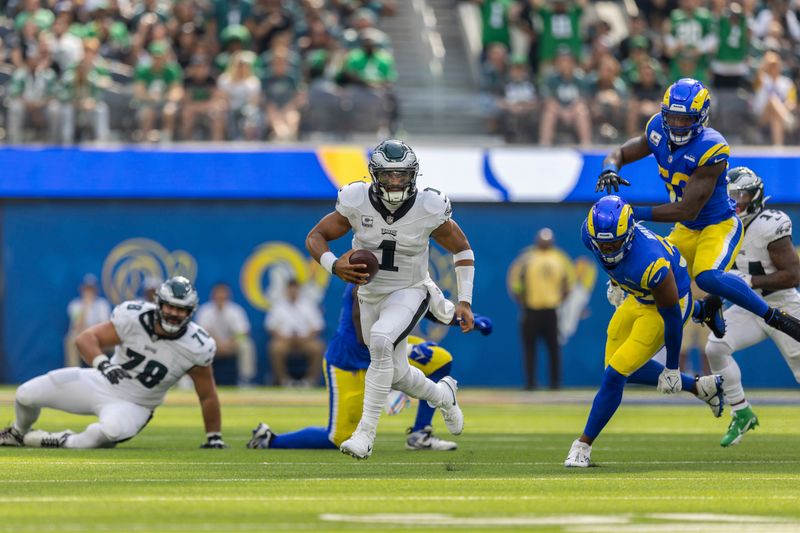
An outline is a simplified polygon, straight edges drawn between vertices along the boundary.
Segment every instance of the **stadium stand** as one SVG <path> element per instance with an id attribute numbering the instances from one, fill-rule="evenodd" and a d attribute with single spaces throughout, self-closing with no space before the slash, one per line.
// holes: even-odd
<path id="1" fill-rule="evenodd" d="M 785 0 L 672 0 L 657 2 L 646 0 L 420 0 L 412 2 L 377 0 L 7 0 L 0 16 L 0 93 L 4 106 L 2 136 L 6 141 L 71 143 L 104 138 L 107 120 L 112 141 L 239 140 L 291 141 L 312 138 L 343 139 L 360 132 L 378 136 L 397 131 L 428 135 L 488 134 L 515 143 L 550 142 L 557 144 L 587 143 L 586 135 L 569 120 L 552 120 L 546 116 L 556 100 L 582 110 L 591 117 L 591 143 L 614 143 L 639 130 L 666 83 L 680 76 L 695 76 L 713 88 L 714 124 L 734 143 L 798 143 L 796 83 L 800 66 L 800 7 Z M 218 83 L 236 52 L 243 52 L 259 88 L 252 109 L 239 105 L 245 84 Z M 576 75 L 567 84 L 553 73 L 557 57 L 568 52 L 576 59 Z M 225 117 L 224 135 L 207 114 L 182 110 L 191 103 Z M 150 69 L 154 56 L 166 55 L 166 68 Z M 156 123 L 152 132 L 140 132 L 142 116 Z M 96 47 L 96 57 L 79 68 L 81 61 Z M 778 74 L 767 75 L 765 56 Z M 134 98 L 137 82 L 148 88 Z M 247 128 L 237 127 L 245 110 Z M 777 91 L 780 107 L 768 96 Z M 277 57 L 279 74 L 272 67 Z"/>

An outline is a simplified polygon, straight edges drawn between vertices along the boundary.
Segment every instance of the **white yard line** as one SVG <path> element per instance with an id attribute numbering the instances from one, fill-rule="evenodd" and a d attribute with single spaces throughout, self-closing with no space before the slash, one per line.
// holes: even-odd
<path id="1" fill-rule="evenodd" d="M 238 496 L 103 496 L 103 502 L 174 503 L 190 503 L 223 501 L 230 502 L 305 502 L 378 501 L 397 501 L 396 495 L 379 496 L 372 494 L 349 494 L 340 496 L 327 496 L 323 495 L 311 496 L 278 495 Z M 763 496 L 751 495 L 733 496 L 726 494 L 718 496 L 693 496 L 689 495 L 671 496 L 661 495 L 643 496 L 631 495 L 633 496 L 592 495 L 591 500 L 614 501 L 660 501 L 664 500 L 681 501 L 751 500 L 756 501 L 771 500 L 775 501 L 792 500 L 800 500 L 800 496 L 778 495 Z M 476 495 L 458 496 L 454 495 L 404 496 L 402 501 L 433 501 L 456 502 L 487 501 L 528 501 L 563 500 L 563 495 L 522 495 L 516 496 L 494 495 Z M 0 507 L 4 504 L 37 503 L 72 503 L 85 502 L 87 498 L 76 496 L 11 496 L 0 499 Z"/>
<path id="2" fill-rule="evenodd" d="M 389 482 L 417 482 L 413 479 L 402 477 L 347 477 L 253 478 L 134 478 L 128 479 L 115 477 L 106 479 L 95 478 L 87 479 L 11 479 L 3 480 L 1 484 L 36 484 L 111 483 L 115 484 L 138 483 L 260 483 L 273 484 L 277 482 L 335 482 L 368 481 L 384 483 Z M 683 476 L 655 477 L 651 476 L 643 477 L 619 476 L 583 476 L 581 472 L 576 471 L 574 475 L 566 476 L 508 477 L 452 477 L 431 479 L 435 482 L 531 482 L 564 481 L 585 483 L 595 481 L 605 483 L 609 481 L 632 482 L 675 481 L 697 480 L 699 478 Z M 736 474 L 736 481 L 800 481 L 800 475 L 768 476 L 745 476 Z"/>
<path id="3" fill-rule="evenodd" d="M 73 461 L 57 460 L 50 460 L 42 457 L 35 460 L 0 460 L 0 470 L 6 465 L 15 466 L 23 465 L 62 466 L 147 466 L 170 465 L 180 466 L 187 465 L 251 466 L 256 465 L 289 466 L 293 465 L 308 466 L 327 466 L 349 465 L 353 462 L 339 461 L 334 462 L 268 461 L 259 462 L 237 461 L 155 461 L 87 461 L 77 458 Z M 359 467 L 380 466 L 522 466 L 559 466 L 564 463 L 560 461 L 506 462 L 476 462 L 455 460 L 451 461 L 382 462 L 378 461 L 359 463 Z M 772 464 L 783 465 L 800 464 L 800 459 L 796 460 L 724 460 L 668 461 L 655 460 L 641 461 L 599 461 L 600 465 L 684 465 L 688 464 L 705 465 L 711 464 L 730 465 L 767 465 Z"/>

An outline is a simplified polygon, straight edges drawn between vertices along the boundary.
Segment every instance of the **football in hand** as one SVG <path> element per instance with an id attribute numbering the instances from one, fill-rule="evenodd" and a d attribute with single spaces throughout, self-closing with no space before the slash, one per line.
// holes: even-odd
<path id="1" fill-rule="evenodd" d="M 360 249 L 353 252 L 349 257 L 349 263 L 353 265 L 360 264 L 366 265 L 366 268 L 361 270 L 370 276 L 366 280 L 368 284 L 372 280 L 379 270 L 379 264 L 377 258 L 371 251 Z"/>

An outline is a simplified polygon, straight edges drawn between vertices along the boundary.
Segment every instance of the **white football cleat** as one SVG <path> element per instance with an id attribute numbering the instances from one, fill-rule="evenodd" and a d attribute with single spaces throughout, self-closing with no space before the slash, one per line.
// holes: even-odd
<path id="1" fill-rule="evenodd" d="M 407 430 L 408 436 L 405 446 L 407 450 L 419 450 L 448 451 L 454 450 L 458 448 L 457 442 L 447 441 L 432 435 L 432 426 L 427 426 L 420 431 L 411 431 L 411 427 Z"/>
<path id="2" fill-rule="evenodd" d="M 274 438 L 274 434 L 266 423 L 259 423 L 257 427 L 252 430 L 252 437 L 246 446 L 251 449 L 265 449 L 269 448 L 270 442 Z"/>
<path id="3" fill-rule="evenodd" d="M 376 433 L 372 432 L 361 431 L 360 423 L 356 430 L 349 439 L 343 442 L 340 446 L 340 451 L 345 454 L 360 460 L 368 459 L 371 455 L 373 450 L 373 445 Z"/>
<path id="4" fill-rule="evenodd" d="M 454 435 L 458 435 L 462 433 L 464 425 L 463 414 L 457 402 L 457 381 L 450 376 L 446 376 L 437 383 L 437 386 L 443 389 L 445 403 L 439 407 L 442 413 L 447 428 L 450 433 Z"/>
<path id="5" fill-rule="evenodd" d="M 582 442 L 577 439 L 573 442 L 564 464 L 565 467 L 573 467 L 586 468 L 591 466 L 591 461 L 590 457 L 591 453 L 591 445 Z"/>
<path id="6" fill-rule="evenodd" d="M 708 404 L 714 416 L 719 418 L 722 414 L 724 409 L 724 399 L 722 386 L 723 380 L 722 376 L 712 374 L 707 376 L 695 376 L 696 383 L 697 397 Z"/>
<path id="7" fill-rule="evenodd" d="M 24 444 L 25 446 L 38 448 L 63 448 L 68 437 L 74 433 L 69 430 L 58 432 L 48 432 L 41 430 L 34 430 L 25 434 L 23 438 Z"/>
<path id="8" fill-rule="evenodd" d="M 20 447 L 23 446 L 23 436 L 17 429 L 12 426 L 10 426 L 1 430 L 0 431 L 0 446 Z"/>

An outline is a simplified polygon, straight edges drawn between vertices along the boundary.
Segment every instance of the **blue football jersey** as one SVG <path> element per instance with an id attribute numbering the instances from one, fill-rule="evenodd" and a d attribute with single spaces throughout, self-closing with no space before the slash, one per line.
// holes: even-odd
<path id="1" fill-rule="evenodd" d="M 329 343 L 325 355 L 327 362 L 336 367 L 348 371 L 354 371 L 368 368 L 370 361 L 370 355 L 368 347 L 358 342 L 357 336 L 352 316 L 354 302 L 353 297 L 354 284 L 347 283 L 342 298 L 342 307 L 336 332 Z"/>
<path id="2" fill-rule="evenodd" d="M 712 128 L 705 127 L 700 134 L 682 146 L 670 145 L 668 136 L 663 129 L 662 115 L 658 112 L 647 122 L 646 133 L 648 145 L 656 159 L 660 178 L 664 181 L 669 194 L 670 202 L 678 202 L 682 200 L 685 188 L 694 171 L 699 167 L 728 161 L 730 153 L 729 145 L 721 134 Z M 690 229 L 700 229 L 727 219 L 735 215 L 735 202 L 729 198 L 727 191 L 727 165 L 717 178 L 716 186 L 711 196 L 700 212 L 696 220 L 681 222 Z"/>
<path id="3" fill-rule="evenodd" d="M 662 237 L 637 224 L 634 229 L 634 234 L 630 250 L 619 263 L 611 267 L 599 260 L 602 267 L 615 283 L 642 304 L 654 304 L 652 289 L 661 283 L 670 269 L 674 273 L 680 300 L 690 292 L 690 279 L 686 263 L 676 248 Z M 589 235 L 586 220 L 582 227 L 582 239 L 584 244 L 590 251 L 594 251 Z"/>

